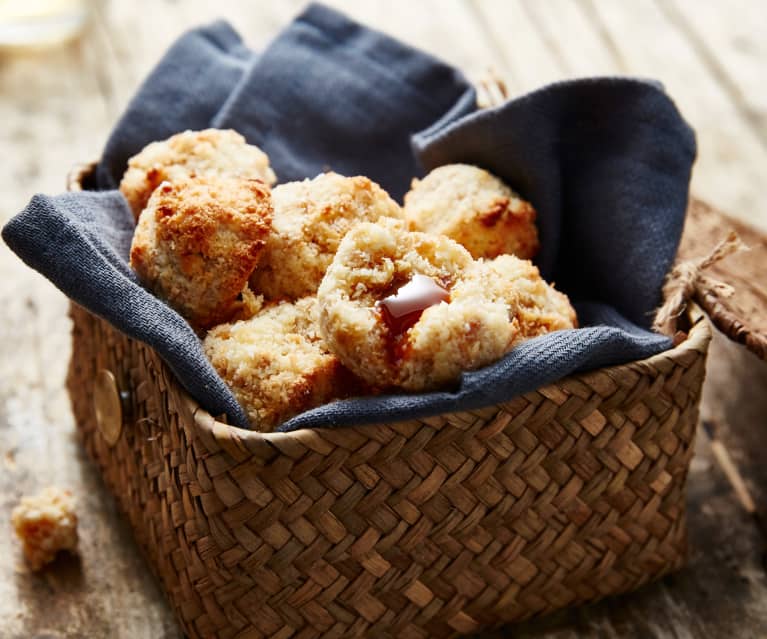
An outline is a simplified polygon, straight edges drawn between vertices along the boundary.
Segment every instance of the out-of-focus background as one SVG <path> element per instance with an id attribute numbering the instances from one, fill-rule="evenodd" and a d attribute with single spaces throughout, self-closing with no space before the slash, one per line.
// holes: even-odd
<path id="1" fill-rule="evenodd" d="M 367 23 L 445 59 L 478 80 L 491 67 L 505 80 L 512 96 L 563 78 L 604 74 L 625 74 L 661 80 L 697 133 L 699 150 L 692 185 L 692 193 L 734 216 L 767 232 L 767 3 L 759 0 L 458 0 L 332 0 L 328 3 Z M 1 245 L 0 250 L 0 469 L 0 637 L 178 637 L 173 617 L 92 468 L 84 460 L 75 439 L 68 401 L 63 384 L 70 349 L 66 299 Z M 0 146 L 3 158 L 0 174 L 0 225 L 21 209 L 35 192 L 62 192 L 67 171 L 73 163 L 97 158 L 111 128 L 136 88 L 172 41 L 187 28 L 220 17 L 228 18 L 252 48 L 261 49 L 306 4 L 301 1 L 169 0 L 52 0 L 58 11 L 87 8 L 83 32 L 61 45 L 38 48 L 19 47 L 18 40 L 33 36 L 6 28 L 21 5 L 34 9 L 38 0 L 0 0 L 0 93 Z M 705 449 L 701 451 L 693 469 L 691 525 L 694 543 L 711 545 L 694 556 L 688 572 L 638 595 L 527 627 L 518 637 L 660 637 L 767 636 L 767 586 L 756 529 L 733 527 L 746 521 Z M 81 560 L 63 559 L 40 577 L 28 574 L 6 520 L 19 496 L 51 483 L 72 488 L 81 500 Z M 46 38 L 57 37 L 57 28 L 77 32 L 77 15 L 67 22 L 47 25 Z M 767 427 L 766 415 L 743 404 L 741 411 L 757 427 Z M 726 402 L 725 373 L 707 397 Z M 764 393 L 765 368 L 761 368 L 749 392 Z M 750 486 L 763 497 L 766 487 Z"/>

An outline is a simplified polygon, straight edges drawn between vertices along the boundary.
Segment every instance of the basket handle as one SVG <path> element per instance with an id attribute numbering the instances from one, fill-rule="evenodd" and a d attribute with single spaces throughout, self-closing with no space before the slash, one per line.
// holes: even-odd
<path id="1" fill-rule="evenodd" d="M 710 253 L 702 258 L 679 262 L 674 267 L 668 277 L 663 291 L 665 301 L 656 314 L 653 328 L 657 331 L 675 338 L 679 332 L 678 321 L 691 301 L 699 305 L 706 313 L 716 327 L 734 341 L 744 344 L 762 359 L 767 359 L 767 336 L 756 331 L 750 330 L 734 312 L 721 302 L 726 299 L 731 298 L 735 291 L 733 287 L 706 274 L 707 269 L 728 256 L 748 250 L 735 231 L 731 232 L 713 248 Z"/>

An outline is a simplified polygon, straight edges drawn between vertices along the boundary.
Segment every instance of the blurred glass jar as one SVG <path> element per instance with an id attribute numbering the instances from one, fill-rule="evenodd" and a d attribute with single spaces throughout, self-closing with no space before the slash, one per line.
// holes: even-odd
<path id="1" fill-rule="evenodd" d="M 89 13 L 89 0 L 0 0 L 0 47 L 21 48 L 55 45 L 76 37 L 84 29 Z"/>

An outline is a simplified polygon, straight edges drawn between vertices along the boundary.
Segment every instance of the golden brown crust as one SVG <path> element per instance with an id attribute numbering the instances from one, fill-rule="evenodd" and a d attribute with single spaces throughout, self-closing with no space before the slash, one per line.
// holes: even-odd
<path id="1" fill-rule="evenodd" d="M 136 228 L 131 249 L 131 265 L 145 284 L 180 313 L 197 329 L 204 329 L 229 320 L 244 307 L 241 297 L 249 277 L 256 265 L 270 229 L 272 212 L 269 187 L 257 179 L 191 178 L 163 184 L 154 192 Z"/>
<path id="2" fill-rule="evenodd" d="M 537 269 L 528 261 L 505 255 L 490 261 L 474 261 L 465 249 L 447 237 L 407 231 L 397 222 L 358 225 L 345 237 L 318 291 L 321 332 L 330 349 L 350 370 L 370 384 L 382 387 L 391 385 L 412 391 L 434 390 L 456 382 L 462 371 L 475 369 L 495 361 L 523 339 L 574 326 L 575 314 L 565 295 L 556 291 L 542 280 Z M 411 280 L 414 274 L 424 275 L 449 289 L 449 299 L 428 307 L 405 328 L 398 329 L 382 314 L 379 302 Z"/>
<path id="3" fill-rule="evenodd" d="M 315 293 L 344 235 L 359 222 L 374 221 L 384 217 L 402 218 L 401 209 L 380 186 L 363 176 L 346 177 L 333 173 L 325 173 L 313 179 L 279 185 L 273 189 L 274 229 L 267 242 L 262 259 L 250 280 L 252 289 L 270 299 L 294 299 Z"/>
<path id="4" fill-rule="evenodd" d="M 315 297 L 307 297 L 294 302 L 283 302 L 267 306 L 249 320 L 220 325 L 208 332 L 203 343 L 205 352 L 213 365 L 230 387 L 250 418 L 252 427 L 263 432 L 271 431 L 294 415 L 338 398 L 349 396 L 359 389 L 359 383 L 329 350 L 320 337 L 317 321 L 317 301 Z"/>
<path id="5" fill-rule="evenodd" d="M 243 136 L 232 130 L 207 129 L 200 131 L 185 131 L 160 142 L 151 143 L 128 161 L 128 167 L 120 185 L 120 190 L 128 201 L 137 221 L 155 189 L 165 180 L 174 181 L 191 177 L 254 178 L 271 185 L 277 180 L 269 165 L 268 156 L 256 146 L 247 144 Z"/>
<path id="6" fill-rule="evenodd" d="M 74 508 L 75 502 L 70 491 L 49 487 L 39 494 L 31 497 L 23 497 L 21 503 L 12 511 L 12 523 L 16 533 L 23 543 L 23 551 L 26 559 L 32 570 L 38 570 L 54 560 L 57 553 L 62 550 L 75 551 L 77 547 L 77 518 Z"/>
<path id="7" fill-rule="evenodd" d="M 446 235 L 466 247 L 474 258 L 492 258 L 502 254 L 511 254 L 523 259 L 529 259 L 535 256 L 539 249 L 538 233 L 535 224 L 536 212 L 530 203 L 523 200 L 498 178 L 486 171 L 474 166 L 462 164 L 453 164 L 440 167 L 430 172 L 423 180 L 414 180 L 411 189 L 405 196 L 405 215 L 411 229 L 432 233 Z"/>
<path id="8" fill-rule="evenodd" d="M 478 260 L 465 274 L 462 284 L 483 291 L 484 296 L 494 296 L 508 301 L 519 327 L 519 332 L 511 345 L 515 345 L 525 340 L 555 331 L 578 327 L 577 317 L 568 297 L 542 278 L 538 269 L 528 260 L 523 260 L 510 255 L 502 255 L 490 260 Z"/>

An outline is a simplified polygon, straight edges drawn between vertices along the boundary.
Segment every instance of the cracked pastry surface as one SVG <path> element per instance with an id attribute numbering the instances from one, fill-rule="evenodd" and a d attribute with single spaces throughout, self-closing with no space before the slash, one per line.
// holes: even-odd
<path id="1" fill-rule="evenodd" d="M 389 385 L 412 391 L 434 390 L 456 382 L 462 371 L 476 369 L 496 360 L 522 340 L 551 331 L 574 327 L 576 319 L 567 297 L 542 280 L 536 267 L 528 261 L 505 255 L 489 261 L 473 259 L 466 249 L 448 237 L 407 231 L 402 224 L 388 223 L 364 223 L 351 230 L 344 239 L 318 291 L 320 330 L 331 351 L 354 373 L 367 382 L 380 387 Z M 388 309 L 416 274 L 433 280 L 426 302 L 416 299 L 409 313 L 392 322 Z M 440 287 L 445 294 L 433 294 Z"/>
<path id="2" fill-rule="evenodd" d="M 261 260 L 250 281 L 254 292 L 262 294 L 268 299 L 294 299 L 315 293 L 344 235 L 358 223 L 388 217 L 402 219 L 402 209 L 379 185 L 364 176 L 345 177 L 335 173 L 324 173 L 313 179 L 279 185 L 273 189 L 274 224 Z"/>
<path id="3" fill-rule="evenodd" d="M 77 517 L 74 509 L 75 501 L 70 491 L 48 486 L 41 494 L 21 498 L 21 502 L 12 512 L 12 524 L 17 535 L 23 543 L 23 553 L 32 570 L 39 570 L 54 560 L 57 553 L 62 550 L 73 551 L 77 549 Z"/>
<path id="4" fill-rule="evenodd" d="M 119 188 L 128 201 L 137 221 L 153 192 L 164 180 L 174 181 L 192 177 L 238 177 L 260 179 L 270 186 L 277 180 L 269 164 L 269 157 L 256 146 L 248 144 L 243 136 L 233 130 L 206 129 L 199 131 L 188 130 L 172 136 L 166 140 L 151 143 L 128 161 L 128 167 Z"/>
<path id="5" fill-rule="evenodd" d="M 501 180 L 487 171 L 474 166 L 463 164 L 452 164 L 436 168 L 423 179 L 414 179 L 410 191 L 405 195 L 404 210 L 410 229 L 426 232 L 445 235 L 460 243 L 476 258 L 491 258 L 503 254 L 511 254 L 523 259 L 530 259 L 537 254 L 539 247 L 538 233 L 535 224 L 536 212 L 530 203 L 522 199 Z"/>
<path id="6" fill-rule="evenodd" d="M 476 294 L 479 289 L 483 298 L 489 296 L 499 300 L 506 300 L 520 330 L 512 343 L 512 347 L 522 341 L 555 331 L 577 328 L 578 322 L 575 311 L 566 295 L 556 289 L 542 278 L 538 269 L 528 260 L 523 260 L 511 255 L 501 255 L 491 260 L 476 260 L 462 282 L 462 286 L 469 288 Z"/>
<path id="7" fill-rule="evenodd" d="M 359 383 L 329 350 L 321 338 L 317 321 L 318 311 L 317 297 L 310 296 L 294 302 L 282 302 L 268 306 L 255 316 L 247 320 L 218 326 L 209 331 L 203 342 L 204 351 L 214 367 L 229 386 L 248 415 L 254 429 L 264 432 L 270 431 L 294 415 L 325 403 L 354 393 Z"/>
<path id="8" fill-rule="evenodd" d="M 272 209 L 269 187 L 259 180 L 228 178 L 202 178 L 198 177 L 163 183 L 153 194 L 136 228 L 131 248 L 130 263 L 144 284 L 172 306 L 198 330 L 208 328 L 231 319 L 249 299 L 243 292 L 261 253 L 271 226 Z"/>

